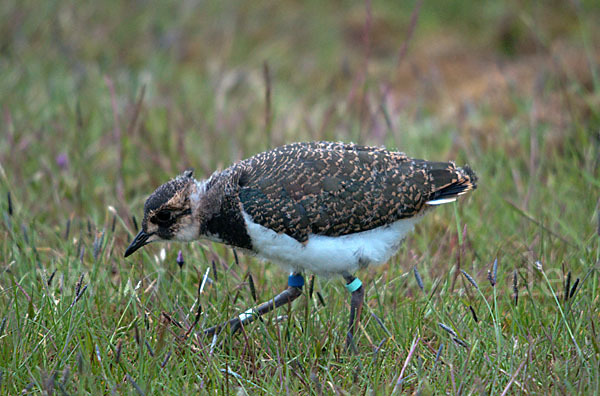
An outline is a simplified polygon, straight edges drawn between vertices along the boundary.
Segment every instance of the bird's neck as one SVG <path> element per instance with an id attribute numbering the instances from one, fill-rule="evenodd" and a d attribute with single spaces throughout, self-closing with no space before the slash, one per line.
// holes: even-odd
<path id="1" fill-rule="evenodd" d="M 199 233 L 198 238 L 207 238 L 207 223 L 220 211 L 224 194 L 224 187 L 218 178 L 218 174 L 214 173 L 209 179 L 201 180 L 194 180 L 190 187 L 189 198 L 193 217 L 195 222 L 197 222 Z"/>
<path id="2" fill-rule="evenodd" d="M 189 197 L 191 208 L 193 213 L 196 214 L 201 206 L 205 196 L 206 196 L 207 184 L 207 180 L 197 180 L 195 178 L 189 188 Z"/>

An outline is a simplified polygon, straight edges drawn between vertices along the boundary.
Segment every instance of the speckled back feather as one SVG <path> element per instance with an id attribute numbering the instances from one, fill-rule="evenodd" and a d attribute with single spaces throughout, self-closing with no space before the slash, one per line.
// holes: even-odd
<path id="1" fill-rule="evenodd" d="M 235 188 L 231 183 L 229 193 L 238 196 L 240 204 L 256 223 L 280 233 L 284 233 L 301 242 L 306 242 L 310 234 L 333 236 L 345 235 L 373 229 L 402 219 L 420 214 L 425 209 L 427 201 L 461 194 L 476 187 L 476 175 L 467 167 L 458 169 L 453 162 L 432 162 L 412 159 L 399 152 L 392 152 L 382 148 L 360 146 L 353 144 L 322 142 L 289 144 L 257 155 L 234 165 L 226 171 L 235 179 Z"/>

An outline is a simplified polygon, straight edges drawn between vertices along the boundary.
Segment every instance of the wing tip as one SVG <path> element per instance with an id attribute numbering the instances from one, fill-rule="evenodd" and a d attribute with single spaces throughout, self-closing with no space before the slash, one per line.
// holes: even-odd
<path id="1" fill-rule="evenodd" d="M 467 163 L 464 167 L 458 169 L 462 170 L 464 182 L 470 187 L 467 191 L 472 189 L 476 189 L 477 188 L 477 184 L 478 178 L 474 171 L 472 169 Z"/>
<path id="2" fill-rule="evenodd" d="M 456 201 L 458 197 L 467 193 L 472 190 L 476 189 L 478 178 L 474 171 L 470 168 L 469 164 L 461 168 L 455 168 L 458 180 L 436 191 L 432 194 L 431 199 L 425 202 L 428 205 L 432 206 L 439 205 Z"/>
<path id="3" fill-rule="evenodd" d="M 436 199 L 424 202 L 428 205 L 432 206 L 441 205 L 447 203 L 455 202 L 457 199 L 457 197 L 454 197 L 450 198 L 444 198 Z"/>

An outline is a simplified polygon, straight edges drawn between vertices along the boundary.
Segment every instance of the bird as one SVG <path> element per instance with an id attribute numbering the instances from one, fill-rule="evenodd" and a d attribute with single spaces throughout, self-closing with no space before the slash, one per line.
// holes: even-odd
<path id="1" fill-rule="evenodd" d="M 235 249 L 275 263 L 290 272 L 287 288 L 270 300 L 249 309 L 228 321 L 205 330 L 204 334 L 213 335 L 228 326 L 232 334 L 268 312 L 284 304 L 289 304 L 301 295 L 306 272 L 325 277 L 342 276 L 351 298 L 346 346 L 350 347 L 360 319 L 364 298 L 364 287 L 355 272 L 385 263 L 397 252 L 403 240 L 425 213 L 439 205 L 456 201 L 458 197 L 477 188 L 477 176 L 469 166 L 457 167 L 454 162 L 436 162 L 411 158 L 401 152 L 350 143 L 320 141 L 287 144 L 240 161 L 221 171 L 215 171 L 208 179 L 196 180 L 191 168 L 157 188 L 146 200 L 141 230 L 126 249 L 124 256 L 128 257 L 143 246 L 156 241 L 178 241 L 187 242 L 204 239 L 225 244 Z"/>

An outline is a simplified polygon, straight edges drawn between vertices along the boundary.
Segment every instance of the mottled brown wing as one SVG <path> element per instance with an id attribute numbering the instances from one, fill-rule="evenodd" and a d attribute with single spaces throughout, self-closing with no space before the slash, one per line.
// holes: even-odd
<path id="1" fill-rule="evenodd" d="M 301 242 L 305 242 L 310 234 L 337 236 L 369 230 L 419 213 L 435 192 L 458 181 L 460 168 L 456 168 L 453 163 L 436 163 L 410 159 L 403 153 L 391 152 L 381 148 L 359 146 L 351 144 L 320 142 L 292 144 L 259 154 L 235 165 L 240 168 L 239 197 L 245 211 L 258 223 L 277 232 L 289 235 Z"/>

